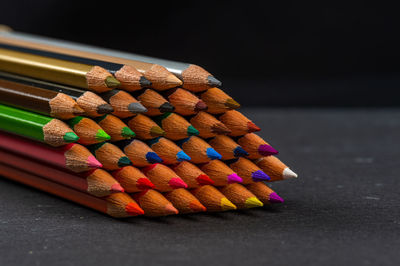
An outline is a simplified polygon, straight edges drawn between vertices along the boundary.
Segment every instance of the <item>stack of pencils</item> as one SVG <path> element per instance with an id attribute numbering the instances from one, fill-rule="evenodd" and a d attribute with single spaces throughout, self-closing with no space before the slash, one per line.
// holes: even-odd
<path id="1" fill-rule="evenodd" d="M 110 215 L 114 217 L 147 216 L 161 216 L 209 211 L 213 212 L 260 207 L 267 204 L 283 203 L 283 199 L 266 184 L 271 182 L 298 177 L 295 173 L 276 157 L 278 151 L 254 132 L 260 131 L 259 127 L 237 110 L 241 106 L 220 88 L 221 82 L 204 69 L 196 65 L 159 59 L 4 30 L 0 34 L 0 175 Z"/>

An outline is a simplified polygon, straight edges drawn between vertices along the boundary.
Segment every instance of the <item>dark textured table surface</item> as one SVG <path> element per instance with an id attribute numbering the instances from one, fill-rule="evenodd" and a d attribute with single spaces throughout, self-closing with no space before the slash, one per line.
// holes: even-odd
<path id="1" fill-rule="evenodd" d="M 69 202 L 4 179 L 0 179 L 0 265 L 152 265 L 156 264 L 231 265 L 400 265 L 400 176 L 399 172 L 400 146 L 400 109 L 245 109 L 245 113 L 263 129 L 261 134 L 281 151 L 280 158 L 299 174 L 298 179 L 271 185 L 286 201 L 282 206 L 237 212 L 170 217 L 158 219 L 139 218 L 119 221 Z"/>

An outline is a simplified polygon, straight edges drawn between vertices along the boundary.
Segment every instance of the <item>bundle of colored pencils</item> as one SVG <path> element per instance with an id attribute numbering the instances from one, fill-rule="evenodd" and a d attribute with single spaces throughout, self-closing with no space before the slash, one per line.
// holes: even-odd
<path id="1" fill-rule="evenodd" d="M 144 216 L 161 216 L 209 211 L 213 212 L 260 207 L 266 204 L 282 203 L 283 199 L 266 184 L 270 182 L 293 178 L 298 176 L 275 156 L 278 152 L 268 143 L 255 133 L 261 130 L 253 122 L 237 110 L 241 106 L 221 89 L 221 82 L 205 70 L 196 65 L 142 56 L 15 32 L 2 30 L 0 34 L 0 175 L 110 215 L 114 217 Z"/>

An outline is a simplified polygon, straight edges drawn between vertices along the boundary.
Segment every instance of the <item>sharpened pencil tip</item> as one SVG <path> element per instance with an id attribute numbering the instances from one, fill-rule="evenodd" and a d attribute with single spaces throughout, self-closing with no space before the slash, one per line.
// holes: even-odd
<path id="1" fill-rule="evenodd" d="M 252 177 L 253 181 L 257 182 L 258 181 L 266 181 L 270 180 L 270 178 L 267 174 L 260 170 L 258 170 L 252 173 Z"/>
<path id="2" fill-rule="evenodd" d="M 91 168 L 100 168 L 104 166 L 92 155 L 90 155 L 87 159 L 87 165 Z"/>
<path id="3" fill-rule="evenodd" d="M 176 77 L 175 75 L 171 74 L 172 75 L 168 75 L 165 80 L 165 83 L 169 85 L 170 88 L 176 87 L 181 85 L 183 84 L 181 80 Z"/>
<path id="4" fill-rule="evenodd" d="M 120 86 L 120 82 L 115 78 L 112 76 L 108 76 L 105 81 L 106 86 L 109 88 L 116 88 Z"/>
<path id="5" fill-rule="evenodd" d="M 284 199 L 279 196 L 276 192 L 274 192 L 270 194 L 269 197 L 269 201 L 272 203 L 283 203 L 284 201 Z"/>
<path id="6" fill-rule="evenodd" d="M 121 132 L 121 136 L 125 138 L 132 138 L 136 136 L 136 135 L 131 129 L 127 127 L 123 127 L 122 131 Z"/>
<path id="7" fill-rule="evenodd" d="M 167 102 L 164 103 L 158 108 L 161 113 L 172 112 L 176 109 L 175 108 L 171 103 Z"/>
<path id="8" fill-rule="evenodd" d="M 143 113 L 147 112 L 147 108 L 142 105 L 141 103 L 137 102 L 133 102 L 128 105 L 128 110 L 133 113 Z"/>
<path id="9" fill-rule="evenodd" d="M 177 214 L 180 212 L 171 204 L 167 204 L 164 209 L 165 209 L 167 215 L 172 215 Z"/>
<path id="10" fill-rule="evenodd" d="M 99 129 L 96 134 L 95 139 L 98 141 L 106 141 L 111 139 L 111 138 L 104 130 L 100 129 Z"/>
<path id="11" fill-rule="evenodd" d="M 150 130 L 150 135 L 153 137 L 157 137 L 165 135 L 165 131 L 161 128 L 158 126 L 153 126 Z"/>
<path id="12" fill-rule="evenodd" d="M 252 122 L 250 120 L 247 124 L 248 130 L 250 132 L 256 132 L 262 130 Z"/>
<path id="13" fill-rule="evenodd" d="M 118 161 L 118 166 L 122 168 L 122 167 L 131 165 L 132 163 L 128 157 L 125 156 L 121 157 Z"/>
<path id="14" fill-rule="evenodd" d="M 227 99 L 225 102 L 225 106 L 232 109 L 236 109 L 240 108 L 240 104 L 233 99 L 231 98 Z"/>
<path id="15" fill-rule="evenodd" d="M 200 175 L 196 178 L 197 182 L 201 185 L 213 185 L 215 183 L 209 176 L 202 174 Z"/>
<path id="16" fill-rule="evenodd" d="M 187 132 L 188 136 L 199 135 L 199 131 L 191 125 L 187 128 Z"/>
<path id="17" fill-rule="evenodd" d="M 278 154 L 278 151 L 271 146 L 267 144 L 263 144 L 259 146 L 258 151 L 261 155 L 265 156 L 274 155 Z"/>
<path id="18" fill-rule="evenodd" d="M 63 140 L 67 143 L 71 143 L 75 142 L 79 140 L 79 137 L 73 132 L 68 132 L 63 136 Z"/>
<path id="19" fill-rule="evenodd" d="M 161 163 L 162 161 L 162 159 L 154 152 L 148 152 L 146 155 L 146 159 L 149 163 L 153 164 L 157 163 Z"/>
<path id="20" fill-rule="evenodd" d="M 113 193 L 124 192 L 124 188 L 118 183 L 116 183 L 112 185 L 110 191 L 111 192 Z"/>
<path id="21" fill-rule="evenodd" d="M 230 131 L 222 122 L 217 122 L 219 123 L 215 123 L 212 127 L 212 132 L 217 134 L 224 135 L 231 133 L 231 129 Z"/>
<path id="22" fill-rule="evenodd" d="M 220 203 L 221 207 L 222 210 L 225 211 L 230 210 L 234 210 L 238 208 L 230 201 L 225 197 L 223 198 L 222 198 Z"/>
<path id="23" fill-rule="evenodd" d="M 220 87 L 222 86 L 222 82 L 215 78 L 215 77 L 211 75 L 207 77 L 208 83 L 209 86 L 212 87 Z"/>
<path id="24" fill-rule="evenodd" d="M 283 172 L 283 178 L 285 179 L 289 179 L 296 178 L 299 176 L 289 168 L 285 168 Z"/>
<path id="25" fill-rule="evenodd" d="M 136 185 L 138 189 L 142 190 L 153 189 L 155 188 L 155 186 L 149 179 L 143 178 L 139 178 L 136 183 L 138 184 Z"/>
<path id="26" fill-rule="evenodd" d="M 194 111 L 197 112 L 204 110 L 207 110 L 208 108 L 208 107 L 204 101 L 200 100 L 196 103 Z"/>
<path id="27" fill-rule="evenodd" d="M 150 81 L 146 78 L 143 76 L 141 76 L 139 82 L 140 86 L 143 88 L 150 87 L 152 85 L 151 81 Z"/>
<path id="28" fill-rule="evenodd" d="M 245 204 L 246 208 L 250 208 L 261 207 L 263 206 L 263 204 L 258 198 L 254 197 L 249 197 L 251 198 L 246 199 Z"/>
<path id="29" fill-rule="evenodd" d="M 233 153 L 234 151 L 234 156 L 237 157 L 242 157 L 250 155 L 248 153 L 248 152 L 244 150 L 241 146 L 237 146 L 234 150 Z"/>
<path id="30" fill-rule="evenodd" d="M 243 179 L 235 173 L 228 175 L 227 180 L 228 178 L 227 182 L 228 184 L 237 183 L 242 183 L 243 181 Z"/>
<path id="31" fill-rule="evenodd" d="M 194 201 L 190 202 L 189 207 L 193 212 L 203 212 L 207 210 L 205 206 L 204 206 L 197 200 L 192 200 Z"/>
<path id="32" fill-rule="evenodd" d="M 207 147 L 206 153 L 208 158 L 212 160 L 219 159 L 223 158 L 222 157 L 217 151 L 210 147 L 208 149 Z"/>
<path id="33" fill-rule="evenodd" d="M 170 186 L 175 189 L 180 188 L 187 188 L 187 185 L 182 179 L 178 178 L 171 178 L 168 183 L 169 183 Z"/>
<path id="34" fill-rule="evenodd" d="M 109 104 L 102 104 L 97 107 L 97 113 L 102 114 L 109 114 L 113 112 L 114 112 L 114 111 L 113 107 Z"/>
<path id="35" fill-rule="evenodd" d="M 137 216 L 138 215 L 143 215 L 144 213 L 143 209 L 139 207 L 140 206 L 133 202 L 130 202 L 130 203 L 126 205 L 125 210 L 129 215 Z"/>
<path id="36" fill-rule="evenodd" d="M 179 162 L 186 161 L 190 161 L 191 159 L 191 157 L 187 155 L 184 151 L 182 151 L 182 150 L 178 152 L 176 156 L 178 162 L 179 160 Z"/>
<path id="37" fill-rule="evenodd" d="M 71 109 L 73 109 L 72 113 L 76 116 L 80 116 L 85 115 L 85 112 L 80 106 L 76 105 Z"/>

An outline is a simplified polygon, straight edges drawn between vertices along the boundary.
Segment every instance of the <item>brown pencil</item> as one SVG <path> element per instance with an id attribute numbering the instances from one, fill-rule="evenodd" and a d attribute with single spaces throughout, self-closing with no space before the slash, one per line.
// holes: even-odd
<path id="1" fill-rule="evenodd" d="M 147 111 L 145 114 L 149 116 L 155 116 L 160 115 L 167 112 L 174 112 L 175 108 L 172 104 L 167 101 L 164 97 L 155 91 L 151 89 L 145 89 L 144 91 L 140 91 L 140 94 L 137 95 L 137 98 L 141 103 L 145 108 L 146 106 Z"/>
<path id="2" fill-rule="evenodd" d="M 98 198 L 82 192 L 67 187 L 32 174 L 1 164 L 0 165 L 0 174 L 7 178 L 46 192 L 71 201 L 117 218 L 130 217 L 144 214 L 144 212 L 137 204 L 134 200 L 124 193 L 114 193 L 104 198 Z"/>
<path id="3" fill-rule="evenodd" d="M 233 210 L 237 209 L 237 207 L 219 191 L 214 187 L 209 185 L 205 185 L 198 188 L 191 190 L 191 192 L 207 209 L 207 211 L 214 212 Z"/>
<path id="4" fill-rule="evenodd" d="M 101 94 L 99 95 L 112 106 L 114 110 L 113 114 L 119 117 L 124 118 L 133 116 L 139 113 L 143 113 L 147 111 L 147 110 L 144 106 L 128 93 L 124 91 L 115 89 Z"/>
<path id="5" fill-rule="evenodd" d="M 42 114 L 61 119 L 69 119 L 79 115 L 83 115 L 85 112 L 72 98 L 65 94 L 25 85 L 18 83 L 0 79 L 0 103 L 13 106 L 22 109 Z"/>
<path id="6" fill-rule="evenodd" d="M 223 135 L 218 135 L 208 141 L 209 144 L 222 156 L 222 160 L 228 160 L 248 155 L 247 151 L 246 151 L 237 143 L 231 138 L 227 136 Z"/>
<path id="7" fill-rule="evenodd" d="M 125 153 L 132 162 L 133 165 L 137 167 L 143 167 L 148 166 L 155 163 L 161 163 L 162 159 L 145 143 L 141 141 L 136 139 L 126 140 L 114 143 L 116 145 Z"/>
<path id="8" fill-rule="evenodd" d="M 218 88 L 211 88 L 201 94 L 201 99 L 207 104 L 208 108 L 207 112 L 214 114 L 221 114 L 233 109 L 238 109 L 240 106 L 240 104 L 234 100 L 228 95 L 225 92 Z"/>
<path id="9" fill-rule="evenodd" d="M 116 179 L 125 190 L 126 192 L 131 193 L 142 191 L 142 190 L 153 189 L 155 188 L 155 185 L 138 169 L 132 166 L 126 166 L 112 172 L 112 176 Z"/>
<path id="10" fill-rule="evenodd" d="M 231 110 L 224 113 L 224 114 L 219 117 L 219 120 L 227 126 L 231 131 L 230 136 L 239 136 L 244 135 L 248 133 L 259 131 L 262 130 L 257 126 L 250 120 L 242 114 L 239 112 L 235 110 Z"/>
<path id="11" fill-rule="evenodd" d="M 110 140 L 110 136 L 94 121 L 88 118 L 80 116 L 71 119 L 67 121 L 68 124 L 74 131 L 79 137 L 78 143 L 80 143 L 84 145 L 88 145 L 102 142 Z"/>
<path id="12" fill-rule="evenodd" d="M 246 188 L 254 194 L 259 200 L 265 204 L 278 203 L 283 203 L 284 201 L 280 196 L 265 184 L 262 182 L 256 182 L 246 185 Z"/>
<path id="13" fill-rule="evenodd" d="M 129 119 L 128 123 L 127 123 L 130 128 L 135 132 L 137 138 L 143 140 L 147 140 L 162 136 L 166 134 L 166 132 L 151 119 L 145 115 L 139 114 Z"/>
<path id="14" fill-rule="evenodd" d="M 190 123 L 199 131 L 199 136 L 203 138 L 210 138 L 214 137 L 218 135 L 226 135 L 232 132 L 220 121 L 210 114 L 206 113 L 208 112 L 201 111 L 194 116 L 190 119 Z"/>
<path id="15" fill-rule="evenodd" d="M 240 184 L 230 184 L 228 185 L 220 188 L 220 190 L 233 204 L 237 206 L 238 209 L 245 209 L 250 208 L 261 207 L 264 205 L 263 204 L 255 195 Z"/>
<path id="16" fill-rule="evenodd" d="M 170 103 L 175 107 L 175 112 L 181 115 L 193 115 L 199 112 L 199 111 L 203 111 L 207 110 L 207 106 L 205 103 L 192 93 L 184 89 L 180 88 L 176 88 L 167 92 L 166 94 Z"/>
<path id="17" fill-rule="evenodd" d="M 190 157 L 180 148 L 173 142 L 163 137 L 159 137 L 148 141 L 148 143 L 150 146 L 157 154 L 162 160 L 163 164 L 173 164 L 178 163 L 183 161 L 187 161 L 191 160 L 191 157 Z"/>
<path id="18" fill-rule="evenodd" d="M 214 181 L 207 175 L 195 165 L 189 162 L 185 161 L 182 162 L 176 165 L 172 166 L 172 168 L 178 176 L 180 176 L 182 180 L 186 183 L 189 189 L 196 188 L 203 185 L 214 185 Z"/>
<path id="19" fill-rule="evenodd" d="M 174 206 L 178 210 L 180 214 L 203 212 L 207 210 L 199 201 L 196 197 L 193 196 L 190 192 L 183 188 L 179 188 L 169 192 L 164 193 L 164 195 Z"/>
<path id="20" fill-rule="evenodd" d="M 165 132 L 165 137 L 172 140 L 178 140 L 186 138 L 190 136 L 197 135 L 199 134 L 198 130 L 193 127 L 186 119 L 179 115 L 175 113 L 163 113 L 165 114 L 155 117 L 154 116 L 154 120 L 162 127 Z"/>
<path id="21" fill-rule="evenodd" d="M 169 167 L 162 164 L 154 164 L 143 168 L 142 167 L 142 172 L 146 175 L 155 186 L 155 189 L 159 191 L 164 192 L 170 191 L 174 189 L 181 188 L 187 188 L 187 184 Z"/>
<path id="22" fill-rule="evenodd" d="M 243 136 L 238 138 L 238 142 L 249 154 L 246 158 L 252 159 L 256 159 L 260 158 L 264 156 L 274 155 L 278 154 L 278 151 L 276 150 L 268 143 L 259 136 L 253 133 L 248 133 Z"/>
<path id="23" fill-rule="evenodd" d="M 186 154 L 190 156 L 192 162 L 195 163 L 205 163 L 211 161 L 211 160 L 220 159 L 222 158 L 220 154 L 211 147 L 207 142 L 200 138 L 196 136 L 190 136 L 192 137 L 188 138 L 178 141 L 177 144 L 180 145 L 183 150 Z"/>
<path id="24" fill-rule="evenodd" d="M 224 163 L 218 160 L 214 160 L 199 166 L 200 169 L 205 173 L 214 181 L 214 185 L 217 186 L 224 186 L 228 184 L 235 183 L 240 183 L 243 181 L 242 178 Z"/>
<path id="25" fill-rule="evenodd" d="M 271 179 L 270 181 L 275 181 L 287 179 L 297 178 L 297 174 L 294 172 L 276 157 L 272 155 L 260 158 L 256 160 L 255 161 L 256 165 L 262 169 L 265 173 L 269 175 Z"/>
<path id="26" fill-rule="evenodd" d="M 103 143 L 93 144 L 95 145 L 88 146 L 88 148 L 95 156 L 98 161 L 102 163 L 104 169 L 111 170 L 116 170 L 121 168 L 125 166 L 131 165 L 132 163 L 128 157 L 116 146 L 110 143 L 104 142 Z"/>
<path id="27" fill-rule="evenodd" d="M 125 139 L 129 139 L 135 137 L 136 135 L 125 123 L 115 116 L 113 115 L 108 114 L 101 117 L 96 118 L 95 120 L 102 129 L 112 138 L 109 140 L 113 142 Z"/>
<path id="28" fill-rule="evenodd" d="M 240 158 L 224 162 L 228 165 L 228 166 L 240 176 L 243 180 L 242 184 L 247 184 L 260 181 L 269 181 L 270 177 L 265 173 L 255 164 L 251 161 L 245 158 L 242 157 Z"/>
<path id="29" fill-rule="evenodd" d="M 160 193 L 154 190 L 150 189 L 151 190 L 147 190 L 133 194 L 133 198 L 138 202 L 140 206 L 144 211 L 146 216 L 154 217 L 172 215 L 178 214 L 179 212 L 173 205 L 170 201 L 169 201 Z"/>

